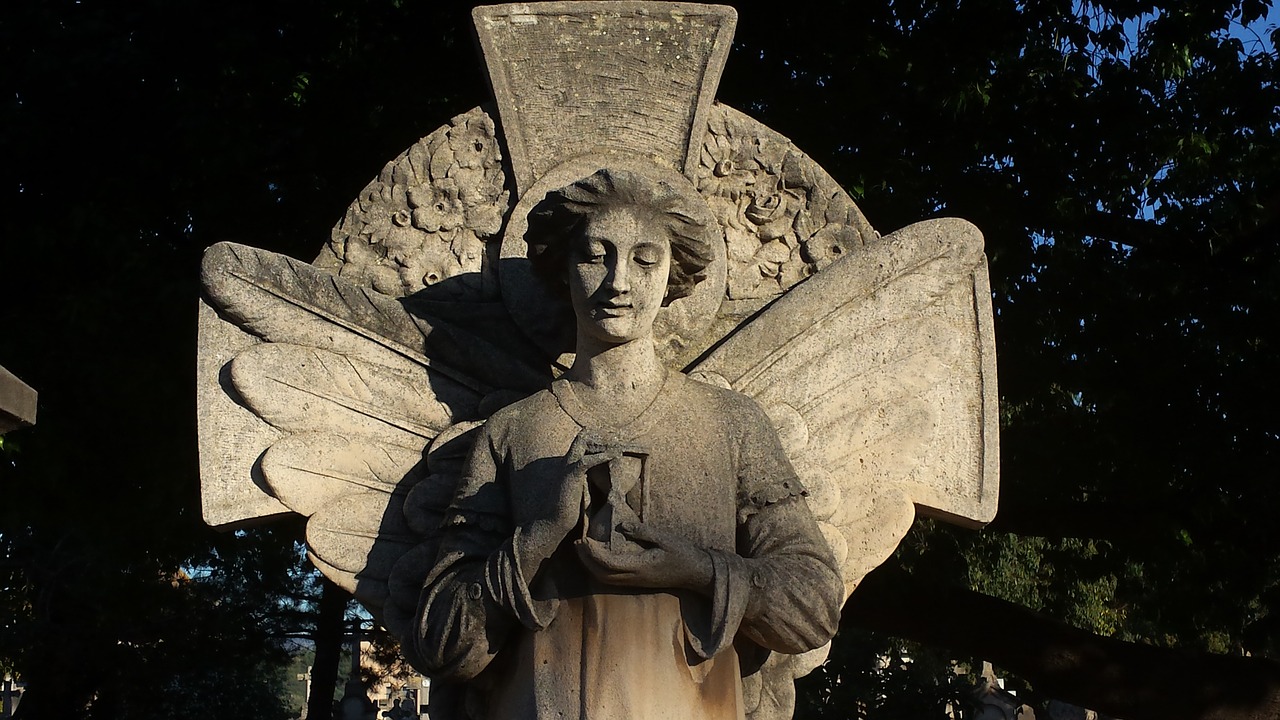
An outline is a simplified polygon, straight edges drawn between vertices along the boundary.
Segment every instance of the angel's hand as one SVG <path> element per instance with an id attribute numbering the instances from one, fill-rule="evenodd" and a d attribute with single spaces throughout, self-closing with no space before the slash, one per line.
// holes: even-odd
<path id="1" fill-rule="evenodd" d="M 595 578 L 607 584 L 632 587 L 686 589 L 705 594 L 710 594 L 713 577 L 712 559 L 705 550 L 680 537 L 655 533 L 642 524 L 622 526 L 623 535 L 637 544 L 626 547 L 614 547 L 607 543 L 586 537 L 576 544 L 581 561 Z"/>
<path id="2" fill-rule="evenodd" d="M 550 501 L 552 512 L 521 529 L 518 548 L 520 565 L 528 573 L 535 574 L 543 561 L 550 557 L 564 539 L 580 523 L 587 500 L 587 473 L 591 468 L 609 461 L 617 456 L 618 452 L 590 452 L 589 441 L 585 434 L 578 434 L 564 458 L 564 472 Z"/>

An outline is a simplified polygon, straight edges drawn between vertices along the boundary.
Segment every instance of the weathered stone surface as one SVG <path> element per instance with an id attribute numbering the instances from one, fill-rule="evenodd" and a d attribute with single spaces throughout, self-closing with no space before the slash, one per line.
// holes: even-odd
<path id="1" fill-rule="evenodd" d="M 655 348 L 654 326 L 665 300 L 694 289 L 723 242 L 720 227 L 689 180 L 652 166 L 606 167 L 537 199 L 524 234 L 535 271 L 548 285 L 566 284 L 576 323 L 573 363 L 552 386 L 494 414 L 482 427 L 443 523 L 439 563 L 426 580 L 412 642 L 425 668 L 445 680 L 470 682 L 507 651 L 500 682 L 482 697 L 489 717 L 535 717 L 521 709 L 539 706 L 537 716 L 738 718 L 757 710 L 741 701 L 739 642 L 790 655 L 822 647 L 834 633 L 845 594 L 837 565 L 769 418 L 749 397 L 668 371 Z"/>
<path id="2" fill-rule="evenodd" d="M 196 378 L 198 443 L 200 465 L 202 513 L 206 523 L 215 527 L 232 528 L 246 523 L 259 522 L 290 512 L 289 508 L 273 497 L 265 487 L 256 463 L 260 455 L 282 435 L 239 403 L 228 376 L 230 361 L 241 352 L 262 342 L 232 324 L 218 318 L 216 311 L 203 300 L 199 304 L 197 374 Z"/>
<path id="3" fill-rule="evenodd" d="M 35 424 L 37 408 L 37 392 L 0 366 L 0 435 L 15 429 Z"/>
<path id="4" fill-rule="evenodd" d="M 584 2 L 512 3 L 476 8 L 473 15 L 497 104 L 518 190 L 523 195 L 535 180 L 562 162 L 587 153 L 624 151 L 682 172 L 698 161 L 701 130 L 716 91 L 736 24 L 736 12 L 730 7 L 685 3 L 623 2 L 606 7 Z"/>
<path id="5" fill-rule="evenodd" d="M 447 299 L 497 299 L 495 269 L 485 264 L 485 243 L 498 236 L 510 207 L 511 193 L 494 122 L 488 113 L 476 107 L 425 137 L 385 166 L 378 176 L 366 186 L 331 233 L 331 239 L 314 264 L 334 271 L 346 280 L 396 297 L 434 288 L 435 295 Z"/>
<path id="6" fill-rule="evenodd" d="M 916 224 L 872 243 L 794 289 L 722 343 L 696 367 L 698 373 L 715 376 L 761 403 L 780 429 L 785 446 L 810 494 L 810 503 L 841 560 L 847 590 L 890 555 L 914 518 L 913 504 L 926 513 L 966 525 L 980 525 L 994 518 L 998 496 L 998 439 L 994 431 L 997 407 L 994 391 L 994 353 L 981 233 L 964 221 L 949 219 Z"/>
<path id="7" fill-rule="evenodd" d="M 208 522 L 229 527 L 289 511 L 307 516 L 311 560 L 402 637 L 411 661 L 435 671 L 433 714 L 463 718 L 481 695 L 497 704 L 486 716 L 519 717 L 520 694 L 539 687 L 566 708 L 590 705 L 601 716 L 643 715 L 655 687 L 670 690 L 652 714 L 689 717 L 789 718 L 794 700 L 793 681 L 821 662 L 843 598 L 893 550 L 919 512 L 971 526 L 993 518 L 999 488 L 994 348 L 981 233 L 963 220 L 933 220 L 881 237 L 833 179 L 784 137 L 734 109 L 711 103 L 735 19 L 728 8 L 671 3 L 603 2 L 496 6 L 474 13 L 496 95 L 496 114 L 481 107 L 457 116 L 391 161 L 350 206 L 313 265 L 240 246 L 221 244 L 205 255 L 199 372 L 202 489 Z M 545 674 L 527 653 L 591 667 L 655 665 L 651 671 L 577 686 L 580 673 Z M 497 655 L 504 670 L 500 694 L 472 681 Z M 775 650 L 768 659 L 727 649 L 733 637 Z M 685 692 L 689 677 L 704 679 L 702 699 Z M 435 609 L 415 618 L 424 585 Z M 661 653 L 649 630 L 669 628 Z"/>
<path id="8" fill-rule="evenodd" d="M 549 291 L 546 284 L 531 274 L 525 239 L 528 212 L 551 191 L 605 168 L 641 171 L 656 175 L 671 183 L 687 182 L 681 175 L 633 157 L 614 155 L 587 155 L 562 164 L 541 178 L 520 200 L 514 209 L 503 237 L 499 262 L 503 301 L 523 332 L 539 344 L 551 358 L 571 353 L 573 345 L 573 317 L 567 298 Z M 671 368 L 683 367 L 705 348 L 704 340 L 723 302 L 727 264 L 723 243 L 717 243 L 703 281 L 698 284 L 690 296 L 674 300 L 661 310 L 656 322 L 655 339 L 660 355 Z M 716 220 L 706 207 L 699 207 L 700 220 L 712 225 Z M 572 362 L 571 356 L 559 358 L 566 366 Z"/>

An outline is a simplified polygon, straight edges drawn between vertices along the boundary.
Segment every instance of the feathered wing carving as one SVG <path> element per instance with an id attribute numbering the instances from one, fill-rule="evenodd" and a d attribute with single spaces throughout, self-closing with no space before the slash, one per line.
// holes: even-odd
<path id="1" fill-rule="evenodd" d="M 412 613 L 411 601 L 434 558 L 434 525 L 450 502 L 470 435 L 482 413 L 547 384 L 547 375 L 476 334 L 421 312 L 432 305 L 417 303 L 412 315 L 402 301 L 356 285 L 327 271 L 273 253 L 225 243 L 209 249 L 202 270 L 208 301 L 221 315 L 261 340 L 238 352 L 223 370 L 235 399 L 279 434 L 254 465 L 268 491 L 289 509 L 307 517 L 307 540 L 312 560 L 329 578 L 351 592 L 395 633 L 403 632 Z M 412 590 L 395 596 L 393 586 Z"/>
<path id="2" fill-rule="evenodd" d="M 986 477 L 986 399 L 995 379 L 983 374 L 986 348 L 976 304 L 990 301 L 975 295 L 975 274 L 986 275 L 981 233 L 966 221 L 947 219 L 917 224 L 893 234 L 836 263 L 794 289 L 736 331 L 691 370 L 694 374 L 719 380 L 757 400 L 771 417 L 810 495 L 809 504 L 824 525 L 844 572 L 847 590 L 891 552 L 912 518 L 911 504 L 919 504 L 933 512 L 956 516 L 961 505 L 989 503 L 995 477 Z M 882 503 L 907 504 L 900 522 L 890 523 L 883 541 L 867 537 L 868 526 L 885 527 L 865 520 Z M 973 523 L 991 519 L 971 516 Z"/>
<path id="3" fill-rule="evenodd" d="M 954 521 L 983 524 L 994 516 L 998 480 L 995 462 L 995 387 L 993 343 L 982 236 L 976 227 L 962 220 L 948 219 L 918 223 L 870 244 L 799 285 L 735 331 L 690 370 L 695 377 L 732 388 L 756 399 L 770 416 L 808 493 L 809 503 L 841 567 L 847 593 L 892 553 L 913 522 L 916 509 Z M 794 702 L 793 680 L 808 673 L 825 659 L 827 648 L 801 656 L 772 656 L 761 672 L 746 681 L 745 696 L 757 699 L 751 719 L 791 718 Z"/>
<path id="4" fill-rule="evenodd" d="M 208 297 L 224 316 L 249 332 L 269 342 L 295 342 L 394 367 L 405 361 L 427 368 L 483 395 L 497 388 L 537 388 L 546 383 L 541 372 L 517 358 L 511 357 L 482 337 L 424 315 L 413 315 L 406 311 L 402 301 L 346 281 L 336 275 L 285 256 L 230 243 L 218 243 L 205 254 L 202 278 Z"/>

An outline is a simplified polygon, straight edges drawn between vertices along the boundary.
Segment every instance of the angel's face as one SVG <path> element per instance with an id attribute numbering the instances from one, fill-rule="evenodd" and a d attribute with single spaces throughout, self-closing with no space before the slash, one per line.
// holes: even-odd
<path id="1" fill-rule="evenodd" d="M 627 208 L 613 208 L 591 217 L 574 243 L 569 254 L 568 282 L 571 298 L 580 332 L 608 343 L 619 344 L 649 335 L 665 296 L 671 259 L 670 241 L 665 227 L 643 213 Z"/>

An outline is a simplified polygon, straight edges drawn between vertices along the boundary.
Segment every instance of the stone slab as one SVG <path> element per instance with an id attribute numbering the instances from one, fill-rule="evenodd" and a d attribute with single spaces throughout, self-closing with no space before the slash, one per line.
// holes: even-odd
<path id="1" fill-rule="evenodd" d="M 37 411 L 37 392 L 0 366 L 0 434 L 35 424 Z"/>
<path id="2" fill-rule="evenodd" d="M 696 163 L 701 149 L 703 128 L 730 48 L 737 14 L 730 6 L 645 2 L 552 2 L 478 7 L 473 12 L 519 194 L 523 194 L 544 173 L 567 159 L 611 149 L 633 153 L 680 172 Z"/>

